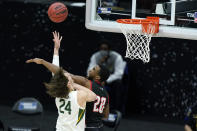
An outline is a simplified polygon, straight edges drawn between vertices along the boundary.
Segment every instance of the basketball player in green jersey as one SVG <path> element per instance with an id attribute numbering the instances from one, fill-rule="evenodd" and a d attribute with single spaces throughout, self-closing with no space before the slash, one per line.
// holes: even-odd
<path id="1" fill-rule="evenodd" d="M 71 74 L 71 76 L 75 83 L 79 84 L 88 88 L 94 92 L 97 96 L 97 98 L 95 102 L 93 102 L 87 103 L 86 110 L 86 131 L 102 131 L 103 129 L 102 117 L 103 118 L 108 118 L 109 112 L 109 97 L 106 90 L 105 90 L 101 84 L 103 82 L 107 80 L 109 76 L 110 75 L 108 69 L 103 66 L 96 65 L 93 69 L 89 71 L 88 75 L 88 79 L 84 77 Z M 54 39 L 53 39 L 55 46 L 54 50 L 53 63 L 55 60 L 55 63 L 59 63 L 59 57 L 58 52 L 59 50 L 62 37 L 59 36 L 59 33 L 55 32 L 53 33 Z M 40 59 L 40 64 L 44 65 L 47 68 L 52 72 L 55 73 L 57 70 L 58 68 L 59 67 L 46 61 L 42 59 Z M 35 59 L 32 59 L 29 61 L 34 62 Z"/>
<path id="2" fill-rule="evenodd" d="M 47 90 L 47 92 L 50 96 L 55 98 L 56 108 L 57 106 L 58 112 L 58 117 L 56 125 L 56 131 L 84 131 L 85 127 L 85 118 L 84 116 L 85 112 L 86 102 L 95 101 L 96 99 L 96 94 L 91 91 L 88 89 L 80 85 L 73 83 L 72 79 L 68 73 L 64 73 L 62 69 L 60 68 L 59 68 L 52 78 L 50 82 L 48 83 L 44 83 L 45 86 Z M 39 59 L 34 59 L 35 63 L 39 64 Z"/>
<path id="3" fill-rule="evenodd" d="M 73 81 L 69 73 L 64 73 L 61 67 L 53 76 L 50 82 L 49 83 L 45 83 L 45 86 L 47 90 L 47 92 L 50 96 L 55 98 L 56 108 L 57 106 L 58 112 L 58 117 L 56 125 L 56 131 L 84 131 L 85 127 L 85 112 L 86 102 L 95 101 L 97 96 L 90 90 L 84 87 L 73 82 Z M 53 32 L 54 36 L 54 42 L 58 38 L 56 32 Z M 54 60 L 53 59 L 53 63 L 58 66 L 59 66 L 59 62 Z M 39 64 L 39 59 L 34 59 L 35 63 Z M 54 54 L 57 54 L 56 50 L 54 50 Z M 29 62 L 28 60 L 27 63 Z"/>

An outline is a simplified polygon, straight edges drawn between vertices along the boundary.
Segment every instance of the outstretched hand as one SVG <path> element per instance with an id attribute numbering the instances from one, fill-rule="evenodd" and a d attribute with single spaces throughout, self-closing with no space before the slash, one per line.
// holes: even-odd
<path id="1" fill-rule="evenodd" d="M 53 33 L 54 40 L 53 38 L 54 44 L 54 48 L 58 50 L 59 50 L 62 38 L 63 37 L 58 34 L 60 33 L 55 31 L 51 33 Z"/>
<path id="2" fill-rule="evenodd" d="M 27 63 L 31 63 L 42 64 L 43 59 L 37 58 L 33 58 L 35 59 L 30 59 L 25 62 Z"/>

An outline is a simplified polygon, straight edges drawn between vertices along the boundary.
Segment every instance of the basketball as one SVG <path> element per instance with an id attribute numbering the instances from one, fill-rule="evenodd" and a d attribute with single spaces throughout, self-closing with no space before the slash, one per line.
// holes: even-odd
<path id="1" fill-rule="evenodd" d="M 51 21 L 57 23 L 63 22 L 67 17 L 68 15 L 68 10 L 66 6 L 67 5 L 63 5 L 65 4 L 58 2 L 54 2 L 56 3 L 51 4 L 49 8 L 48 9 L 48 16 Z"/>

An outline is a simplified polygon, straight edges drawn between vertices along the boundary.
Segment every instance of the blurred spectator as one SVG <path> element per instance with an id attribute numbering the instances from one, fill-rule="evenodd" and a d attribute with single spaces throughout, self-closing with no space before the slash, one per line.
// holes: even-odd
<path id="1" fill-rule="evenodd" d="M 185 131 L 197 131 L 197 103 L 195 104 L 191 107 L 188 109 L 185 119 L 185 126 L 184 127 Z"/>
<path id="2" fill-rule="evenodd" d="M 120 111 L 124 114 L 124 106 L 126 99 L 125 101 L 126 95 L 124 94 L 123 96 L 123 93 L 127 90 L 122 90 L 124 89 L 123 85 L 122 80 L 124 73 L 126 65 L 126 62 L 125 62 L 120 54 L 110 49 L 110 45 L 108 42 L 104 41 L 102 42 L 101 42 L 99 46 L 100 50 L 94 53 L 91 57 L 88 69 L 87 68 L 87 72 L 91 69 L 96 65 L 100 64 L 106 66 L 109 70 L 111 74 L 107 80 L 105 84 L 105 86 L 109 94 L 110 98 L 110 109 L 116 109 Z"/>

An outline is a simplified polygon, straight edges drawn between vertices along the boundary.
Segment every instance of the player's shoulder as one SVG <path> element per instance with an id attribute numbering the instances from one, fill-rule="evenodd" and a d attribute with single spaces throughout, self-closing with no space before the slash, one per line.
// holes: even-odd
<path id="1" fill-rule="evenodd" d="M 108 96 L 108 93 L 104 86 L 99 85 L 101 86 L 97 87 L 99 89 L 101 94 L 105 96 Z"/>
<path id="2" fill-rule="evenodd" d="M 95 89 L 101 90 L 102 92 L 106 92 L 106 90 L 102 85 L 97 83 L 98 82 L 92 81 L 92 88 Z"/>
<path id="3" fill-rule="evenodd" d="M 88 96 L 87 92 L 86 92 L 82 90 L 77 90 L 76 93 L 77 91 L 77 96 L 79 99 L 83 99 L 86 98 L 87 94 Z"/>
<path id="4" fill-rule="evenodd" d="M 114 51 L 110 51 L 111 54 L 115 55 L 120 56 L 120 54 L 118 52 Z"/>
<path id="5" fill-rule="evenodd" d="M 96 52 L 91 56 L 96 56 L 100 55 L 100 51 L 98 51 Z"/>

